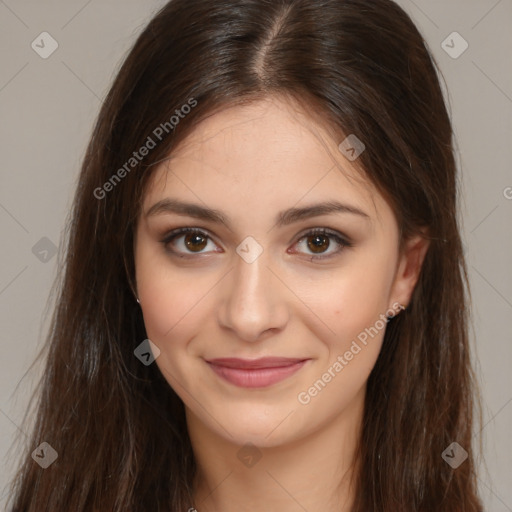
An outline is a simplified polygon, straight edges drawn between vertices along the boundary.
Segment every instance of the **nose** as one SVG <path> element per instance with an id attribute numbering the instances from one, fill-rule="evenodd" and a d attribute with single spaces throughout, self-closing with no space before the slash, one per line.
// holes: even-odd
<path id="1" fill-rule="evenodd" d="M 223 299 L 218 310 L 218 319 L 221 326 L 234 332 L 238 339 L 250 342 L 255 342 L 261 340 L 265 334 L 276 333 L 282 330 L 288 322 L 289 314 L 286 302 L 285 287 L 268 265 L 268 261 L 264 252 L 254 262 L 248 263 L 240 257 L 235 256 L 234 267 L 224 281 Z"/>

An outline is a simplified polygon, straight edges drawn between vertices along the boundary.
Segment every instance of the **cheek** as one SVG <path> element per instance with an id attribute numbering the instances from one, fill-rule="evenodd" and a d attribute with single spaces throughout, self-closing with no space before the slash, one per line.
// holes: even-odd
<path id="1" fill-rule="evenodd" d="M 372 370 L 379 355 L 387 324 L 385 317 L 389 305 L 388 301 L 393 275 L 392 256 L 387 257 L 382 251 L 380 258 L 373 256 L 370 250 L 355 260 L 351 260 L 350 264 L 316 283 L 316 292 L 309 295 L 311 309 L 318 313 L 321 322 L 329 327 L 329 333 L 318 324 L 316 331 L 318 339 L 322 341 L 318 353 L 320 357 L 301 391 L 305 394 L 297 401 L 304 407 L 306 401 L 311 404 L 301 412 L 308 414 L 314 411 L 320 415 L 326 414 L 326 407 L 330 410 L 329 414 L 334 414 L 345 408 L 363 388 Z"/>
<path id="2" fill-rule="evenodd" d="M 392 270 L 387 262 L 380 260 L 366 263 L 362 258 L 361 261 L 316 280 L 314 290 L 307 294 L 305 288 L 302 292 L 305 302 L 317 313 L 320 320 L 329 327 L 332 335 L 332 340 L 329 344 L 338 349 L 342 348 L 367 327 L 371 326 L 385 314 L 389 308 L 388 302 L 391 285 Z"/>
<path id="3" fill-rule="evenodd" d="M 194 326 L 204 325 L 204 309 L 206 302 L 205 292 L 208 288 L 207 284 L 196 280 L 193 286 L 177 274 L 173 276 L 168 273 L 163 276 L 155 270 L 155 279 L 146 279 L 139 288 L 139 294 L 147 333 L 149 338 L 157 344 L 161 350 L 167 350 L 176 344 L 172 341 L 185 340 L 191 336 Z"/>
<path id="4" fill-rule="evenodd" d="M 161 275 L 156 279 L 146 279 L 140 289 L 140 297 L 145 325 L 148 338 L 159 348 L 160 354 L 155 363 L 164 377 L 172 388 L 186 401 L 187 397 L 180 394 L 183 387 L 190 388 L 189 378 L 197 371 L 195 359 L 190 352 L 193 346 L 190 342 L 201 332 L 205 330 L 207 312 L 205 310 L 206 301 L 205 292 L 209 288 L 197 282 L 195 287 L 178 275 L 172 276 L 167 274 L 164 279 Z"/>
<path id="5" fill-rule="evenodd" d="M 381 316 L 386 314 L 389 288 L 389 277 L 379 264 L 373 267 L 363 266 L 341 274 L 331 279 L 329 285 L 322 288 L 325 292 L 316 303 L 314 309 L 321 312 L 321 319 L 335 334 L 319 337 L 325 350 L 304 382 L 296 398 L 298 405 L 294 418 L 299 424 L 308 425 L 310 418 L 332 419 L 343 411 L 351 411 L 357 415 L 356 407 L 361 407 L 363 398 L 356 400 L 358 396 L 364 397 L 364 387 L 380 353 L 387 323 Z"/>
<path id="6" fill-rule="evenodd" d="M 192 328 L 201 325 L 201 317 L 204 323 L 204 308 L 208 298 L 207 292 L 215 283 L 212 277 L 206 273 L 201 276 L 195 272 L 173 267 L 161 253 L 142 240 L 136 252 L 136 268 L 137 288 L 148 337 L 164 352 L 177 348 L 181 340 L 187 340 L 193 333 Z"/>

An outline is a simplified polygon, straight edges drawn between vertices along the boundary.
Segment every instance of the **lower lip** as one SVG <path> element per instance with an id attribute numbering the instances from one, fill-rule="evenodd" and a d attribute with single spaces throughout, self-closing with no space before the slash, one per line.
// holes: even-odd
<path id="1" fill-rule="evenodd" d="M 295 373 L 308 361 L 305 360 L 289 366 L 269 368 L 251 369 L 228 368 L 228 367 L 216 365 L 212 363 L 208 363 L 215 373 L 224 379 L 233 384 L 240 387 L 251 388 L 255 388 L 266 387 L 283 380 Z"/>

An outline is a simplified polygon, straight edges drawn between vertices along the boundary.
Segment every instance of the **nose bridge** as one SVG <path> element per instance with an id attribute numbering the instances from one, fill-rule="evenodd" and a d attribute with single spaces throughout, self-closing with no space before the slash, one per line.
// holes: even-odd
<path id="1" fill-rule="evenodd" d="M 223 304 L 219 311 L 221 325 L 234 330 L 239 338 L 248 341 L 256 341 L 262 333 L 270 329 L 282 328 L 286 320 L 286 310 L 279 286 L 280 284 L 268 267 L 270 263 L 267 254 L 264 252 L 252 261 L 237 255 L 234 261 L 234 266 L 224 300 Z"/>

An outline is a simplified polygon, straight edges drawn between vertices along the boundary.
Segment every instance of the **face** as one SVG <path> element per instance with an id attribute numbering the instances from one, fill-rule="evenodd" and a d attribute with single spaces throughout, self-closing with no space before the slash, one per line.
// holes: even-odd
<path id="1" fill-rule="evenodd" d="M 399 254 L 399 231 L 394 214 L 382 196 L 336 148 L 340 141 L 333 141 L 309 117 L 282 100 L 269 98 L 244 107 L 233 107 L 204 120 L 168 160 L 157 168 L 145 197 L 135 237 L 136 284 L 148 336 L 160 351 L 155 363 L 186 406 L 187 419 L 238 445 L 251 442 L 265 447 L 295 441 L 361 409 L 366 382 L 379 354 L 386 326 L 386 315 L 398 314 L 401 304 L 408 304 L 425 248 L 415 239 Z M 233 357 L 242 361 L 211 361 Z M 286 358 L 269 360 L 254 361 L 263 358 Z"/>

